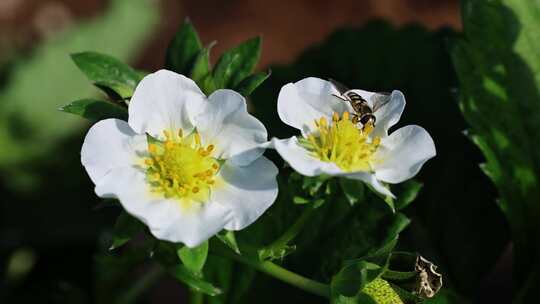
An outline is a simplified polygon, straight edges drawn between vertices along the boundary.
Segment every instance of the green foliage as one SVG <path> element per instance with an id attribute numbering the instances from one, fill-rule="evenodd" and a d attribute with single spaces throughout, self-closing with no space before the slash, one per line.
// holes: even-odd
<path id="1" fill-rule="evenodd" d="M 237 254 L 241 254 L 240 249 L 236 240 L 235 234 L 234 231 L 223 231 L 215 236 L 230 248 Z"/>
<path id="2" fill-rule="evenodd" d="M 418 179 L 424 185 L 419 193 L 420 185 L 413 182 L 391 187 L 398 199 L 393 202 L 397 211 L 394 215 L 379 197 L 372 197 L 371 191 L 364 191 L 367 198 L 358 199 L 352 207 L 350 199 L 359 196 L 345 186 L 347 196 L 338 196 L 323 205 L 298 239 L 296 252 L 287 257 L 288 265 L 303 274 L 325 280 L 340 270 L 344 261 L 366 255 L 370 248 L 379 248 L 395 244 L 395 233 L 401 231 L 398 248 L 410 251 L 417 251 L 440 266 L 446 285 L 469 297 L 477 292 L 479 283 L 491 269 L 508 240 L 507 229 L 500 211 L 493 203 L 495 196 L 493 187 L 478 167 L 481 155 L 462 133 L 466 127 L 452 92 L 456 82 L 446 42 L 454 33 L 444 30 L 433 34 L 418 26 L 396 29 L 383 22 L 373 22 L 359 29 L 342 30 L 333 34 L 323 43 L 306 51 L 290 66 L 272 67 L 272 76 L 253 93 L 255 114 L 266 126 L 271 136 L 285 138 L 298 133 L 277 120 L 276 102 L 279 90 L 283 85 L 310 76 L 335 79 L 351 87 L 377 91 L 402 90 L 408 102 L 399 125 L 417 124 L 427 129 L 435 141 L 438 155 L 424 166 Z M 288 187 L 280 186 L 280 198 L 268 212 L 274 221 L 265 224 L 273 227 L 274 232 L 287 226 L 298 211 L 292 207 L 279 207 L 281 200 L 293 200 L 282 193 Z M 402 230 L 408 222 L 402 212 L 412 219 L 408 229 Z M 282 162 L 279 158 L 270 155 L 275 162 Z M 414 206 L 407 207 L 416 195 Z M 322 265 L 322 271 L 318 270 L 314 265 Z M 297 295 L 293 290 L 287 296 Z M 273 234 L 269 231 L 267 235 L 271 239 Z M 261 288 L 256 279 L 254 285 Z"/>
<path id="3" fill-rule="evenodd" d="M 376 264 L 368 262 L 364 260 L 360 260 L 349 264 L 339 271 L 332 279 L 331 283 L 332 293 L 342 295 L 348 297 L 354 297 L 370 283 L 379 277 L 384 272 L 384 268 Z"/>
<path id="4" fill-rule="evenodd" d="M 266 72 L 259 72 L 247 77 L 244 79 L 234 87 L 234 90 L 243 95 L 244 96 L 248 96 L 269 77 L 270 77 L 271 73 L 270 71 Z"/>
<path id="5" fill-rule="evenodd" d="M 257 37 L 247 40 L 236 47 L 224 52 L 217 62 L 213 70 L 210 61 L 210 50 L 216 42 L 212 42 L 207 48 L 203 48 L 197 33 L 190 21 L 186 20 L 179 30 L 169 47 L 167 53 L 167 68 L 190 77 L 194 80 L 205 94 L 209 95 L 216 90 L 226 88 L 235 90 L 247 98 L 253 91 L 267 79 L 270 73 L 264 73 L 260 72 L 253 74 L 252 73 L 260 57 L 261 49 L 261 38 Z"/>
<path id="6" fill-rule="evenodd" d="M 84 52 L 73 54 L 71 57 L 77 66 L 95 85 L 108 88 L 114 91 L 122 98 L 128 98 L 132 96 L 136 86 L 142 78 L 140 73 L 137 72 L 129 66 L 110 56 L 94 52 Z"/>
<path id="7" fill-rule="evenodd" d="M 111 102 L 95 99 L 81 99 L 73 102 L 60 108 L 60 110 L 69 113 L 77 115 L 85 118 L 93 122 L 96 122 L 108 118 L 114 118 L 121 119 L 127 121 L 128 116 L 127 109 Z"/>
<path id="8" fill-rule="evenodd" d="M 215 296 L 221 294 L 222 291 L 218 288 L 207 282 L 199 278 L 189 270 L 189 269 L 182 265 L 175 265 L 168 269 L 169 273 L 178 280 L 182 282 L 194 290 L 205 294 L 211 296 Z"/>
<path id="9" fill-rule="evenodd" d="M 259 60 L 261 51 L 261 43 L 262 39 L 259 37 L 255 37 L 244 42 L 239 45 L 238 46 L 223 53 L 219 59 L 213 71 L 213 75 L 218 87 L 222 88 L 229 87 L 234 88 L 242 81 L 251 74 L 256 65 Z"/>
<path id="10" fill-rule="evenodd" d="M 540 280 L 534 281 L 534 271 L 540 271 L 540 268 L 534 269 L 540 259 L 540 229 L 537 223 L 540 221 L 540 175 L 540 154 L 537 147 L 540 142 L 540 136 L 537 131 L 540 127 L 540 29 L 540 3 L 536 1 L 525 1 L 506 0 L 502 1 L 463 1 L 464 36 L 455 42 L 452 48 L 452 58 L 458 75 L 460 87 L 459 93 L 461 110 L 471 127 L 470 137 L 483 153 L 487 161 L 480 167 L 497 187 L 500 196 L 499 205 L 510 223 L 513 239 L 515 258 L 515 279 L 518 286 L 532 286 L 540 284 Z M 535 288 L 526 288 L 520 292 L 518 303 L 535 302 L 537 297 Z"/>
<path id="11" fill-rule="evenodd" d="M 185 246 L 181 246 L 177 252 L 178 256 L 186 268 L 190 270 L 191 272 L 196 274 L 201 273 L 203 269 L 207 259 L 209 246 L 208 241 L 207 241 L 198 246 L 194 248 L 190 248 Z"/>
<path id="12" fill-rule="evenodd" d="M 128 212 L 123 211 L 118 217 L 115 224 L 113 231 L 113 236 L 112 243 L 109 249 L 113 250 L 122 246 L 134 237 L 137 233 L 141 232 L 144 228 L 144 224 L 127 213 Z"/>
<path id="13" fill-rule="evenodd" d="M 166 68 L 168 69 L 184 75 L 189 75 L 190 72 L 199 53 L 202 49 L 202 44 L 195 29 L 189 19 L 186 19 L 184 23 L 178 31 L 167 49 L 166 60 Z"/>

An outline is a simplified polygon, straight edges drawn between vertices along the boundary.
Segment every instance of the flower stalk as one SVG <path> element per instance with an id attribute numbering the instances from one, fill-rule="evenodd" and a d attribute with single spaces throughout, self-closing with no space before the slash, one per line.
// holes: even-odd
<path id="1" fill-rule="evenodd" d="M 243 255 L 239 255 L 229 250 L 219 250 L 218 254 L 222 256 L 230 258 L 240 263 L 244 264 L 284 282 L 307 292 L 326 298 L 330 298 L 330 286 L 326 284 L 307 278 L 284 268 L 270 261 L 263 261 Z"/>

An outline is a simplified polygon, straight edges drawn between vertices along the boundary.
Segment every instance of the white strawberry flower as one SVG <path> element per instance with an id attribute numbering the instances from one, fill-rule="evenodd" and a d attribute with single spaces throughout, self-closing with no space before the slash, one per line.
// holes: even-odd
<path id="1" fill-rule="evenodd" d="M 217 90 L 207 98 L 192 80 L 170 71 L 162 70 L 145 77 L 137 87 L 130 102 L 128 122 L 116 119 L 103 120 L 93 125 L 85 138 L 81 153 L 81 160 L 95 186 L 95 192 L 100 197 L 118 199 L 126 211 L 146 224 L 156 238 L 173 242 L 181 242 L 190 247 L 195 247 L 221 230 L 240 230 L 254 222 L 274 201 L 278 192 L 276 177 L 278 171 L 274 164 L 262 155 L 264 150 L 261 146 L 267 139 L 267 132 L 263 124 L 247 112 L 245 99 L 239 94 L 231 90 Z"/>
<path id="2" fill-rule="evenodd" d="M 288 164 L 299 173 L 307 176 L 326 175 L 340 176 L 363 181 L 382 194 L 394 197 L 384 183 L 400 183 L 415 176 L 426 161 L 436 155 L 434 142 L 426 130 L 416 125 L 411 125 L 400 128 L 389 135 L 388 130 L 398 122 L 405 106 L 405 96 L 399 91 L 393 91 L 389 96 L 361 90 L 352 90 L 368 102 L 369 106 L 373 108 L 376 99 L 387 99 L 374 113 L 377 120 L 373 129 L 370 125 L 365 128 L 360 124 L 352 122 L 353 109 L 349 103 L 337 97 L 340 93 L 331 82 L 317 78 L 310 77 L 294 83 L 290 83 L 282 87 L 278 99 L 278 113 L 283 122 L 299 130 L 302 136 L 282 140 L 273 139 L 271 144 Z"/>

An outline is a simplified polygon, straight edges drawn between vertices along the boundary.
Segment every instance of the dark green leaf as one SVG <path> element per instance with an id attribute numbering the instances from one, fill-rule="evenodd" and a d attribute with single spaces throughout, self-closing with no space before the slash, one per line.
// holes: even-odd
<path id="1" fill-rule="evenodd" d="M 395 206 L 397 210 L 402 210 L 415 200 L 423 186 L 423 184 L 412 179 L 410 180 L 395 186 L 392 190 L 396 192 L 397 198 L 394 202 Z"/>
<path id="2" fill-rule="evenodd" d="M 540 25 L 540 3 L 536 1 L 474 1 L 468 0 L 463 2 L 463 23 L 465 34 L 463 38 L 456 41 L 452 49 L 452 59 L 458 75 L 460 86 L 460 106 L 465 118 L 472 128 L 470 136 L 484 154 L 486 161 L 481 168 L 491 179 L 497 187 L 500 197 L 499 204 L 508 219 L 512 231 L 515 261 L 514 278 L 516 286 L 524 284 L 532 274 L 531 267 L 540 257 L 540 229 L 538 223 L 540 219 L 540 153 L 538 147 L 540 140 L 540 91 L 540 38 L 538 29 Z M 530 289 L 531 297 L 536 297 L 536 290 Z"/>
<path id="3" fill-rule="evenodd" d="M 129 66 L 110 56 L 94 52 L 82 52 L 82 53 L 71 54 L 72 59 L 81 71 L 95 84 L 99 86 L 103 86 L 109 88 L 118 94 L 121 98 L 127 98 L 131 97 L 138 83 L 142 79 L 140 74 Z"/>
<path id="4" fill-rule="evenodd" d="M 113 238 L 112 243 L 109 250 L 113 250 L 123 245 L 133 238 L 133 237 L 144 229 L 144 224 L 126 212 L 122 211 L 117 220 L 114 227 L 113 232 Z"/>
<path id="5" fill-rule="evenodd" d="M 206 241 L 199 246 L 192 248 L 186 246 L 182 246 L 177 252 L 178 256 L 182 262 L 186 267 L 188 269 L 194 273 L 197 274 L 201 273 L 202 269 L 203 269 L 208 255 L 208 251 L 209 247 L 208 241 Z"/>
<path id="6" fill-rule="evenodd" d="M 336 293 L 348 297 L 354 297 L 368 284 L 380 276 L 384 272 L 384 268 L 378 265 L 365 261 L 359 261 L 346 266 L 332 278 L 331 285 L 332 293 Z"/>
<path id="7" fill-rule="evenodd" d="M 210 57 L 210 52 L 211 48 L 216 44 L 212 42 L 208 47 L 203 49 L 199 51 L 194 61 L 193 67 L 190 73 L 190 78 L 200 85 L 199 83 L 203 78 L 211 73 Z"/>
<path id="8" fill-rule="evenodd" d="M 127 109 L 113 103 L 105 101 L 94 99 L 82 99 L 73 102 L 60 108 L 61 111 L 73 114 L 78 115 L 92 121 L 97 121 L 109 118 L 115 118 L 127 121 L 128 116 Z"/>
<path id="9" fill-rule="evenodd" d="M 194 275 L 189 269 L 182 265 L 177 265 L 167 269 L 169 273 L 177 279 L 196 291 L 212 296 L 220 295 L 222 291 L 218 288 L 214 286 L 210 283 L 203 280 Z"/>
<path id="10" fill-rule="evenodd" d="M 253 91 L 259 86 L 271 75 L 270 71 L 266 72 L 258 72 L 251 75 L 242 80 L 234 89 L 236 91 L 242 95 L 246 97 L 250 96 Z"/>
<path id="11" fill-rule="evenodd" d="M 224 243 L 230 248 L 237 254 L 241 254 L 239 247 L 237 243 L 234 231 L 224 231 L 216 235 L 218 239 Z"/>
<path id="12" fill-rule="evenodd" d="M 213 72 L 214 78 L 218 88 L 234 88 L 253 71 L 259 59 L 261 50 L 261 37 L 255 37 L 244 42 L 234 48 L 224 52 L 217 62 Z"/>
<path id="13" fill-rule="evenodd" d="M 195 29 L 189 19 L 186 19 L 184 23 L 178 31 L 167 49 L 166 60 L 166 68 L 168 69 L 187 76 L 192 70 L 194 62 L 202 47 L 201 42 Z"/>
<path id="14" fill-rule="evenodd" d="M 352 206 L 356 204 L 358 202 L 363 200 L 364 198 L 364 183 L 360 181 L 351 179 L 344 178 L 340 178 L 339 181 L 340 181 L 340 185 L 347 199 L 351 205 Z"/>

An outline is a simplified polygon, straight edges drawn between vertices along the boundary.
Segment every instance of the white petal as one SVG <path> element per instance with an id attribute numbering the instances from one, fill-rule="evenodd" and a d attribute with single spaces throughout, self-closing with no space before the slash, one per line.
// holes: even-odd
<path id="1" fill-rule="evenodd" d="M 100 197 L 117 198 L 128 213 L 145 223 L 156 238 L 172 242 L 181 242 L 190 247 L 195 247 L 211 237 L 224 228 L 226 223 L 232 220 L 233 213 L 228 209 L 217 203 L 208 202 L 203 204 L 185 205 L 178 200 L 164 199 L 150 192 L 145 179 L 145 173 L 134 167 L 123 167 L 112 171 L 104 177 L 96 187 L 96 192 Z"/>
<path id="2" fill-rule="evenodd" d="M 342 173 L 342 170 L 333 163 L 328 162 L 324 162 L 316 158 L 312 157 L 306 149 L 299 145 L 297 137 L 293 137 L 283 140 L 273 138 L 270 145 L 274 147 L 280 155 L 291 167 L 302 175 L 313 176 L 324 174 L 334 175 Z"/>
<path id="3" fill-rule="evenodd" d="M 304 135 L 315 129 L 314 120 L 318 120 L 322 117 L 329 119 L 332 117 L 333 112 L 341 113 L 345 111 L 351 111 L 348 102 L 341 100 L 333 95 L 340 95 L 335 87 L 328 81 L 317 78 L 311 77 L 299 81 L 295 83 L 289 83 L 281 88 L 278 99 L 278 113 L 281 120 L 287 124 L 302 131 Z"/>
<path id="4" fill-rule="evenodd" d="M 107 119 L 98 122 L 91 127 L 86 136 L 81 151 L 81 161 L 92 181 L 97 184 L 102 177 L 115 168 L 129 166 L 135 163 L 139 154 L 146 150 L 146 137 L 135 133 L 125 121 L 114 119 Z"/>
<path id="5" fill-rule="evenodd" d="M 376 125 L 374 130 L 371 136 L 377 136 L 384 137 L 388 136 L 388 129 L 396 124 L 399 120 L 404 110 L 406 104 L 404 95 L 400 91 L 394 90 L 389 97 L 391 99 L 375 111 L 376 121 Z M 379 97 L 380 94 L 377 94 L 372 97 L 372 100 Z"/>
<path id="6" fill-rule="evenodd" d="M 136 132 L 141 134 L 148 133 L 154 137 L 164 139 L 163 131 L 166 130 L 174 132 L 181 128 L 185 131 L 184 134 L 191 132 L 193 128 L 192 118 L 200 111 L 200 107 L 205 103 L 205 96 L 194 82 L 190 79 L 182 75 L 166 70 L 161 70 L 146 76 L 138 85 L 130 102 L 129 109 L 129 124 Z"/>
<path id="7" fill-rule="evenodd" d="M 409 125 L 399 129 L 394 132 L 387 137 L 382 139 L 381 144 L 375 156 L 377 160 L 374 166 L 376 173 L 377 179 L 390 183 L 399 183 L 415 176 L 426 161 L 436 155 L 435 145 L 431 137 L 426 130 L 421 127 L 413 125 Z"/>
<path id="8" fill-rule="evenodd" d="M 389 197 L 395 198 L 395 197 L 388 188 L 383 185 L 376 177 L 374 174 L 367 172 L 356 172 L 354 173 L 350 173 L 342 174 L 342 176 L 352 179 L 355 179 L 360 180 L 366 183 L 372 187 L 373 189 L 382 194 L 386 196 L 391 196 Z"/>
<path id="9" fill-rule="evenodd" d="M 197 130 L 200 134 L 204 144 L 214 144 L 215 148 L 213 156 L 223 159 L 231 159 L 235 164 L 242 165 L 246 165 L 261 156 L 264 150 L 260 145 L 267 141 L 267 131 L 263 124 L 258 120 L 247 112 L 246 101 L 241 95 L 231 90 L 217 90 L 209 96 L 209 100 L 201 114 L 195 118 Z"/>
<path id="10" fill-rule="evenodd" d="M 228 230 L 240 230 L 251 224 L 271 206 L 277 197 L 278 189 L 276 178 L 278 171 L 277 167 L 270 161 L 264 157 L 260 157 L 247 166 L 237 166 L 229 162 L 225 163 L 220 170 L 219 176 L 223 179 L 224 184 L 218 186 L 212 191 L 211 200 L 218 203 L 232 211 L 233 217 L 224 227 Z"/>

